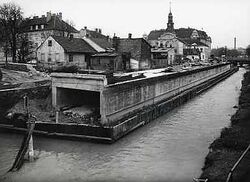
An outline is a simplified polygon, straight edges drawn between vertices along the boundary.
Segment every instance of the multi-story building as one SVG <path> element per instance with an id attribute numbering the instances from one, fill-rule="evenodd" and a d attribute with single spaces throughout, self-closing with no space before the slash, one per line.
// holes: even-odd
<path id="1" fill-rule="evenodd" d="M 152 68 L 151 59 L 151 45 L 143 38 L 132 38 L 132 34 L 130 32 L 128 35 L 128 38 L 122 38 L 114 37 L 113 40 L 113 46 L 116 51 L 126 57 L 126 55 L 129 55 L 131 59 L 130 60 L 130 68 L 133 69 L 140 69 L 138 70 L 148 69 Z M 126 66 L 127 68 L 129 67 L 127 66 Z"/>
<path id="2" fill-rule="evenodd" d="M 30 48 L 32 53 L 31 55 L 31 59 L 35 59 L 36 57 L 36 48 L 41 45 L 41 43 L 45 41 L 48 37 L 52 35 L 56 36 L 69 37 L 70 34 L 74 34 L 79 32 L 74 28 L 74 27 L 70 25 L 62 19 L 62 13 L 54 14 L 50 13 L 52 12 L 47 12 L 47 16 L 43 15 L 41 17 L 35 16 L 32 18 L 27 18 L 22 22 L 20 30 L 20 34 L 24 34 L 27 35 L 29 42 L 31 42 Z"/>
<path id="3" fill-rule="evenodd" d="M 190 57 L 189 52 L 198 52 L 199 59 L 204 60 L 208 59 L 210 55 L 211 49 L 211 38 L 207 35 L 205 31 L 199 30 L 192 28 L 183 28 L 175 29 L 174 27 L 173 16 L 170 8 L 170 12 L 168 16 L 168 21 L 166 29 L 154 30 L 150 32 L 146 40 L 151 44 L 152 48 L 153 57 L 158 59 L 158 62 L 164 63 L 163 65 L 175 64 L 174 60 L 180 59 L 182 57 L 188 57 L 191 59 L 198 58 L 193 56 Z M 188 51 L 185 49 L 196 49 L 196 51 Z"/>

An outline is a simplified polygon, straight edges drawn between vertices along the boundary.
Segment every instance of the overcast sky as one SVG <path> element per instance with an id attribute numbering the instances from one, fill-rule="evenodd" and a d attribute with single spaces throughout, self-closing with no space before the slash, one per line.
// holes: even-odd
<path id="1" fill-rule="evenodd" d="M 40 16 L 49 11 L 53 13 L 63 12 L 63 20 L 72 20 L 78 30 L 86 26 L 91 29 L 97 28 L 101 28 L 103 33 L 112 36 L 115 32 L 117 36 L 126 37 L 128 33 L 132 33 L 132 37 L 141 37 L 144 33 L 148 34 L 152 30 L 166 28 L 168 14 L 169 12 L 169 0 L 0 0 L 1 3 L 10 1 L 19 4 L 22 8 L 25 16 Z M 188 27 L 199 29 L 203 29 L 212 39 L 212 47 L 219 47 L 224 46 L 233 47 L 233 38 L 237 36 L 237 47 L 245 47 L 250 44 L 250 0 L 172 0 L 172 11 L 174 19 L 174 23 L 175 28 Z"/>

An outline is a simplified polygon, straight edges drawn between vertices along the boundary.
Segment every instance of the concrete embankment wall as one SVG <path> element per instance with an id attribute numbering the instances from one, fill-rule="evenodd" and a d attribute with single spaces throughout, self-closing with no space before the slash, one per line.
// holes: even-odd
<path id="1" fill-rule="evenodd" d="M 103 111 L 104 119 L 106 119 L 105 124 L 112 125 L 121 119 L 136 112 L 142 108 L 154 105 L 159 103 L 165 100 L 175 96 L 208 80 L 216 77 L 221 74 L 230 70 L 231 66 L 230 64 L 223 64 L 214 66 L 202 68 L 195 70 L 165 75 L 157 77 L 147 78 L 136 80 L 131 81 L 118 84 L 109 85 L 103 89 L 102 95 L 104 100 L 105 106 L 101 106 Z"/>
<path id="2" fill-rule="evenodd" d="M 134 113 L 131 112 L 131 113 L 119 121 L 119 124 L 116 125 L 112 127 L 113 129 L 112 136 L 111 136 L 113 140 L 116 140 L 142 125 L 146 124 L 147 123 L 168 112 L 174 108 L 184 103 L 198 94 L 214 85 L 222 80 L 226 78 L 238 70 L 239 69 L 236 68 L 229 70 L 222 73 L 221 74 L 211 78 L 202 83 L 184 91 L 181 93 L 168 99 L 163 100 L 160 102 L 142 108 Z"/>

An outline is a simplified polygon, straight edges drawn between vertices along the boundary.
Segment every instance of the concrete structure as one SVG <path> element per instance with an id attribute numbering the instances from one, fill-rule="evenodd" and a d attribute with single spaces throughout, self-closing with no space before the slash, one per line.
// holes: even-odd
<path id="1" fill-rule="evenodd" d="M 193 88 L 231 70 L 231 66 L 228 64 L 222 64 L 220 65 L 212 66 L 179 73 L 164 73 L 154 74 L 148 77 L 110 84 L 108 84 L 108 78 L 103 75 L 81 74 L 59 73 L 52 73 L 52 102 L 54 107 L 58 108 L 65 106 L 74 105 L 76 100 L 77 105 L 85 105 L 85 107 L 94 107 L 99 110 L 100 116 L 100 124 L 107 126 L 114 126 L 125 118 L 136 117 L 136 113 L 140 112 L 143 108 L 152 107 L 180 94 L 185 91 Z"/>

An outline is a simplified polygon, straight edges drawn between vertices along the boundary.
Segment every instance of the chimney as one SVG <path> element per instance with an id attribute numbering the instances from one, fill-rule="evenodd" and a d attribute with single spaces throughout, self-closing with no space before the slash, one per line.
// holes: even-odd
<path id="1" fill-rule="evenodd" d="M 41 18 L 45 18 L 45 15 L 42 15 Z"/>
<path id="2" fill-rule="evenodd" d="M 95 28 L 95 31 L 98 32 L 98 28 Z"/>
<path id="3" fill-rule="evenodd" d="M 47 20 L 47 22 L 51 20 L 51 12 L 47 12 L 46 22 Z"/>
<path id="4" fill-rule="evenodd" d="M 102 33 L 102 29 L 99 29 L 99 33 L 101 34 Z"/>
<path id="5" fill-rule="evenodd" d="M 84 26 L 84 29 L 87 29 L 87 26 Z"/>
<path id="6" fill-rule="evenodd" d="M 132 34 L 130 32 L 128 35 L 129 40 L 130 39 L 132 38 Z"/>
<path id="7" fill-rule="evenodd" d="M 58 16 L 61 21 L 62 19 L 62 12 L 59 12 Z"/>
<path id="8" fill-rule="evenodd" d="M 34 16 L 33 19 L 39 18 L 38 17 L 38 16 Z"/>
<path id="9" fill-rule="evenodd" d="M 112 46 L 117 52 L 118 50 L 119 42 L 119 38 L 114 34 L 114 36 L 112 42 Z"/>
<path id="10" fill-rule="evenodd" d="M 234 49 L 236 49 L 236 37 L 234 37 Z"/>

